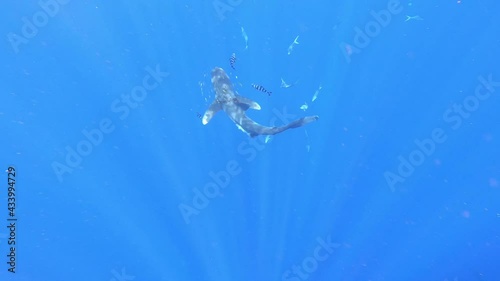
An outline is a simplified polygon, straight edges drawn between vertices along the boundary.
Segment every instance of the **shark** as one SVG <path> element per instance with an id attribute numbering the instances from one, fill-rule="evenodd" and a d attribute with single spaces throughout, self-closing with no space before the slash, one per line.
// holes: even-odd
<path id="1" fill-rule="evenodd" d="M 217 112 L 224 111 L 231 120 L 235 123 L 238 128 L 253 138 L 260 135 L 274 135 L 290 129 L 300 127 L 319 119 L 317 115 L 304 117 L 293 121 L 283 126 L 274 126 L 272 127 L 264 126 L 252 120 L 245 114 L 248 109 L 260 110 L 261 106 L 251 99 L 241 96 L 236 92 L 230 79 L 224 70 L 219 67 L 215 67 L 212 71 L 211 76 L 211 80 L 215 93 L 215 99 L 203 115 L 202 120 L 203 125 L 207 125 Z"/>

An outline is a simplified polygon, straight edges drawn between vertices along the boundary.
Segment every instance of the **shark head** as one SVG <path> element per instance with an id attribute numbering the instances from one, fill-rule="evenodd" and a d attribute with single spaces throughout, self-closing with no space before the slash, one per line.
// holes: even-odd
<path id="1" fill-rule="evenodd" d="M 226 103 L 234 100 L 235 96 L 234 88 L 230 79 L 222 68 L 217 67 L 212 70 L 212 76 L 211 81 L 214 89 L 216 93 L 215 99 L 221 103 Z"/>
<path id="2" fill-rule="evenodd" d="M 236 123 L 240 122 L 241 118 L 245 116 L 245 111 L 249 108 L 260 110 L 260 105 L 253 101 L 244 97 L 238 95 L 230 79 L 226 73 L 222 68 L 217 67 L 212 70 L 212 76 L 211 80 L 215 93 L 215 99 L 206 112 L 202 119 L 202 122 L 205 126 L 215 114 L 220 110 L 224 110 L 232 120 Z"/>

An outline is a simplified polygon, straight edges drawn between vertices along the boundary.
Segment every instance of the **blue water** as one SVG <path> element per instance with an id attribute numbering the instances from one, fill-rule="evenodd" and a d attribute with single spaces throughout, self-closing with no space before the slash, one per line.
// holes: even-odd
<path id="1" fill-rule="evenodd" d="M 3 3 L 0 31 L 4 36 L 1 55 L 0 169 L 15 168 L 15 194 L 8 195 L 8 172 L 4 173 L 1 195 L 0 280 L 45 281 L 74 280 L 130 281 L 153 280 L 183 281 L 236 280 L 260 281 L 339 280 L 444 280 L 453 281 L 500 280 L 500 167 L 499 162 L 500 24 L 497 1 L 376 1 L 290 1 L 277 4 L 248 0 L 112 2 L 106 1 L 45 0 Z M 214 99 L 209 73 L 216 66 L 224 68 L 240 94 L 260 103 L 261 111 L 249 110 L 247 115 L 263 124 L 319 114 L 319 121 L 275 135 L 266 143 L 264 137 L 248 138 L 221 111 L 205 127 L 199 118 Z M 252 88 L 254 82 L 273 92 L 271 97 Z M 14 214 L 9 217 L 8 200 L 16 200 Z M 228 64 L 232 52 L 236 55 L 235 71 Z M 280 88 L 282 78 L 293 87 Z M 16 218 L 14 231 L 6 227 Z M 287 53 L 297 35 L 298 43 Z M 247 49 L 242 27 L 248 38 Z"/>

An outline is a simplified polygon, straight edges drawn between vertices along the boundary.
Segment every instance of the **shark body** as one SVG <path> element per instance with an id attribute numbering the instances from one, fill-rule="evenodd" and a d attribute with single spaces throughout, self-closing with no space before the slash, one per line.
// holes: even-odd
<path id="1" fill-rule="evenodd" d="M 212 76 L 211 80 L 216 94 L 214 102 L 210 106 L 205 113 L 202 119 L 202 123 L 206 125 L 218 111 L 223 110 L 236 125 L 241 130 L 248 134 L 251 138 L 260 135 L 275 135 L 288 129 L 300 127 L 311 122 L 315 121 L 320 117 L 316 116 L 309 116 L 298 119 L 283 126 L 275 127 L 269 127 L 261 125 L 246 116 L 246 110 L 250 109 L 260 110 L 261 108 L 259 104 L 245 97 L 238 95 L 225 71 L 221 68 L 216 67 L 212 71 Z"/>

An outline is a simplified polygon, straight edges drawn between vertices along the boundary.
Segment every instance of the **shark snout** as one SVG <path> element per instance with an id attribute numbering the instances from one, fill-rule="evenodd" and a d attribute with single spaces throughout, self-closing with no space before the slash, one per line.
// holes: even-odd
<path id="1" fill-rule="evenodd" d="M 212 76 L 222 75 L 226 75 L 224 70 L 223 69 L 219 67 L 215 67 L 212 71 Z"/>

